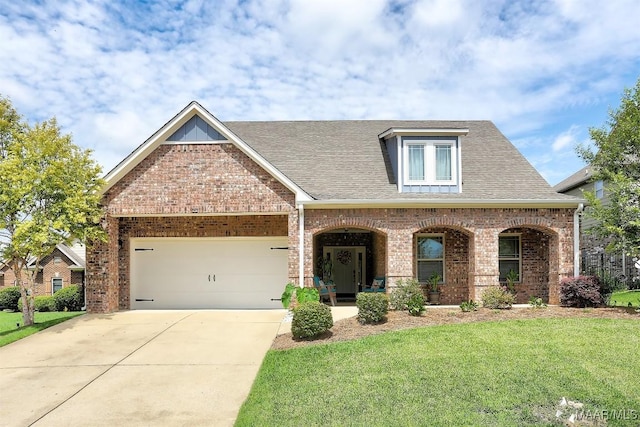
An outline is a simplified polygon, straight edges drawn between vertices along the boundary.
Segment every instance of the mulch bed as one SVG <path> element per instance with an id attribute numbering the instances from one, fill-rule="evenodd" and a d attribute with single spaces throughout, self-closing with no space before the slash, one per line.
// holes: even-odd
<path id="1" fill-rule="evenodd" d="M 509 310 L 495 310 L 480 308 L 474 312 L 465 313 L 458 309 L 430 308 L 419 317 L 411 316 L 406 312 L 389 311 L 386 322 L 372 325 L 362 325 L 358 323 L 355 317 L 336 321 L 329 332 L 313 340 L 300 340 L 294 339 L 291 333 L 278 335 L 273 342 L 271 349 L 287 349 L 319 344 L 351 340 L 390 331 L 426 326 L 517 319 L 548 318 L 600 318 L 623 319 L 635 319 L 640 321 L 640 314 L 633 309 L 618 307 L 594 308 L 568 308 L 551 306 L 538 309 L 528 308 L 513 308 Z"/>

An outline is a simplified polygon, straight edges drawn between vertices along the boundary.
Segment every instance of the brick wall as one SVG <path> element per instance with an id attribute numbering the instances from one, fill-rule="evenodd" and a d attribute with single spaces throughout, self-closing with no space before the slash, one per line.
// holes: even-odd
<path id="1" fill-rule="evenodd" d="M 447 282 L 451 279 L 453 283 L 446 283 L 442 290 L 441 302 L 456 304 L 467 298 L 480 299 L 483 290 L 487 287 L 498 283 L 498 237 L 501 232 L 522 230 L 528 259 L 523 267 L 529 269 L 523 276 L 524 282 L 519 298 L 528 299 L 528 295 L 535 293 L 547 297 L 550 303 L 558 303 L 557 286 L 561 278 L 573 275 L 573 209 L 450 209 L 379 209 L 305 210 L 305 246 L 308 252 L 314 236 L 326 230 L 338 228 L 362 228 L 375 231 L 387 240 L 386 275 L 392 288 L 397 279 L 415 277 L 414 238 L 415 234 L 424 230 L 446 232 L 449 250 L 446 256 Z M 306 264 L 305 277 L 312 277 L 314 264 Z"/>
<path id="2" fill-rule="evenodd" d="M 75 264 L 57 248 L 51 254 L 43 259 L 40 264 L 42 269 L 36 276 L 35 291 L 35 295 L 52 295 L 52 278 L 61 278 L 63 283 L 63 288 L 73 284 L 83 284 L 83 271 L 71 271 L 68 267 Z M 15 279 L 15 273 L 7 266 L 3 268 L 4 277 L 0 277 L 0 287 L 7 286 L 13 286 Z M 22 279 L 27 280 L 26 274 Z"/>
<path id="3" fill-rule="evenodd" d="M 184 144 L 180 145 L 161 145 L 105 194 L 105 206 L 109 215 L 163 215 L 220 214 L 274 212 L 290 212 L 294 206 L 294 194 L 232 144 Z"/>

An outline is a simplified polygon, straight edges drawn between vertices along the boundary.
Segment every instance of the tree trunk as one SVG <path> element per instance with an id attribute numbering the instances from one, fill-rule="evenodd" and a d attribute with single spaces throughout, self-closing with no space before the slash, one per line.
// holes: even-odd
<path id="1" fill-rule="evenodd" d="M 35 306 L 34 302 L 35 288 L 34 283 L 38 268 L 36 267 L 32 273 L 28 274 L 29 278 L 26 284 L 23 275 L 26 265 L 26 263 L 22 263 L 14 262 L 13 268 L 17 284 L 21 292 L 23 321 L 23 326 L 30 326 L 34 324 L 34 316 Z"/>

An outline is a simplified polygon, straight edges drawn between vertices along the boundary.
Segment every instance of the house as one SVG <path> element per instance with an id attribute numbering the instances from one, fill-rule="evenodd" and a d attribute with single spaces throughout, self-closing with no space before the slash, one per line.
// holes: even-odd
<path id="1" fill-rule="evenodd" d="M 595 220 L 587 216 L 580 215 L 580 270 L 582 274 L 597 275 L 603 278 L 610 278 L 627 282 L 632 279 L 640 282 L 640 271 L 636 263 L 638 260 L 619 252 L 608 253 L 604 251 L 609 241 L 588 233 L 589 229 L 595 225 Z M 609 201 L 606 183 L 601 180 L 593 180 L 592 166 L 586 166 L 553 187 L 559 193 L 582 198 L 585 191 L 591 192 L 606 205 Z"/>
<path id="2" fill-rule="evenodd" d="M 42 259 L 35 282 L 36 288 L 35 295 L 51 295 L 58 290 L 70 285 L 84 285 L 85 263 L 85 246 L 83 243 L 76 241 L 72 245 L 58 244 L 52 253 L 46 257 Z M 16 283 L 16 278 L 14 272 L 6 262 L 0 263 L 0 289 L 7 286 L 14 286 Z M 33 262 L 28 265 L 27 269 L 33 269 L 35 266 Z"/>
<path id="3" fill-rule="evenodd" d="M 559 280 L 574 274 L 574 224 L 581 199 L 556 193 L 490 121 L 404 121 L 396 120 L 221 122 L 197 102 L 191 102 L 106 175 L 102 201 L 107 213 L 102 223 L 110 239 L 92 244 L 87 253 L 87 303 L 89 312 L 109 312 L 122 309 L 185 308 L 277 308 L 286 282 L 312 286 L 313 277 L 322 270 L 323 260 L 330 259 L 338 297 L 352 297 L 376 277 L 385 276 L 391 289 L 399 279 L 416 277 L 425 284 L 434 272 L 441 276 L 441 303 L 458 304 L 463 300 L 478 299 L 485 287 L 497 284 L 511 269 L 518 273 L 518 302 L 526 302 L 532 294 L 557 304 Z"/>

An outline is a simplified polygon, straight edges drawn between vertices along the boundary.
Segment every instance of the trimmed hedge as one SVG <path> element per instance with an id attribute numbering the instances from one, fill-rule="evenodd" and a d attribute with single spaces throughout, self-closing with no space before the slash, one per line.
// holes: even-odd
<path id="1" fill-rule="evenodd" d="M 0 290 L 0 309 L 9 309 L 14 311 L 18 311 L 18 305 L 21 295 L 19 287 L 15 286 L 10 286 L 12 287 L 7 287 Z"/>
<path id="2" fill-rule="evenodd" d="M 46 296 L 35 296 L 34 303 L 35 311 L 42 312 L 53 312 L 57 311 L 56 308 L 56 303 L 53 296 L 44 295 Z M 20 299 L 18 305 L 18 310 L 22 311 L 23 306 L 22 299 Z"/>
<path id="3" fill-rule="evenodd" d="M 389 301 L 386 294 L 377 292 L 373 293 L 366 293 L 362 292 L 357 294 L 356 299 L 356 305 L 358 309 L 357 319 L 361 324 L 376 323 L 381 322 L 385 318 L 388 311 Z"/>
<path id="4" fill-rule="evenodd" d="M 577 276 L 563 279 L 560 284 L 560 305 L 568 307 L 596 307 L 604 304 L 605 302 L 602 292 L 602 284 L 597 276 Z"/>
<path id="5" fill-rule="evenodd" d="M 84 296 L 80 285 L 71 285 L 61 289 L 54 293 L 53 297 L 55 301 L 57 311 L 80 311 L 84 304 L 83 298 Z"/>
<path id="6" fill-rule="evenodd" d="M 316 301 L 306 301 L 298 305 L 293 311 L 293 316 L 291 328 L 293 337 L 307 339 L 317 337 L 330 329 L 333 325 L 333 321 L 331 309 L 326 305 Z"/>

